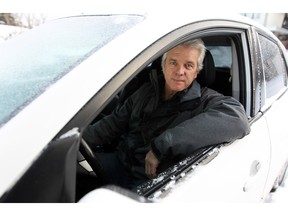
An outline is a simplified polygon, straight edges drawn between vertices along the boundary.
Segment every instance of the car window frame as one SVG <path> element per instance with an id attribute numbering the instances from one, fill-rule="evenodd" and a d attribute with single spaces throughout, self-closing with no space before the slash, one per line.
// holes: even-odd
<path id="1" fill-rule="evenodd" d="M 201 22 L 191 23 L 180 27 L 172 31 L 160 38 L 144 50 L 123 68 L 98 92 L 90 100 L 74 117 L 71 121 L 67 123 L 65 127 L 58 133 L 57 137 L 75 127 L 85 128 L 104 108 L 121 90 L 127 83 L 152 61 L 160 57 L 163 53 L 167 51 L 177 44 L 191 38 L 197 38 L 209 35 L 218 35 L 220 31 L 222 34 L 234 32 L 243 34 L 242 40 L 246 38 L 245 33 L 249 28 L 249 25 L 233 21 L 217 20 L 206 20 Z M 124 82 L 119 82 L 120 79 Z M 245 68 L 246 70 L 250 68 Z"/>

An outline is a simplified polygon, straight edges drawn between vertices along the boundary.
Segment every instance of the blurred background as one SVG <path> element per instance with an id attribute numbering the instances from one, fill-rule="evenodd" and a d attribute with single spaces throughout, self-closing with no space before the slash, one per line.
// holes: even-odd
<path id="1" fill-rule="evenodd" d="M 283 44 L 285 47 L 287 51 L 288 47 L 288 13 L 242 13 L 240 14 L 248 17 L 263 25 L 272 31 L 280 40 Z"/>

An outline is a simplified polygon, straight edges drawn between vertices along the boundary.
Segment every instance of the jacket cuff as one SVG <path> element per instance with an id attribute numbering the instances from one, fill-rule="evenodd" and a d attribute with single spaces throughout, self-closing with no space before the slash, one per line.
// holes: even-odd
<path id="1" fill-rule="evenodd" d="M 161 159 L 161 153 L 156 147 L 154 143 L 151 144 L 151 149 L 154 154 L 159 161 L 161 161 L 162 157 Z"/>

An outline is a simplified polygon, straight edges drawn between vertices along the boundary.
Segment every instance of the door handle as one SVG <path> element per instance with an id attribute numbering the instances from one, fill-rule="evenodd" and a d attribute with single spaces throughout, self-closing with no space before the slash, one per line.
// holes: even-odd
<path id="1" fill-rule="evenodd" d="M 249 174 L 249 178 L 248 179 L 244 185 L 243 190 L 245 193 L 248 190 L 251 185 L 253 185 L 256 180 L 255 176 L 259 171 L 261 168 L 261 163 L 259 161 L 255 160 L 254 160 L 251 165 L 250 168 Z"/>

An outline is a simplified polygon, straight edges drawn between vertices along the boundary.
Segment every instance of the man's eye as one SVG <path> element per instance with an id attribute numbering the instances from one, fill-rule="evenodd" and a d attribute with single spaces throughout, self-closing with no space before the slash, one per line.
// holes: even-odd
<path id="1" fill-rule="evenodd" d="M 177 65 L 176 61 L 170 61 L 169 64 L 172 68 L 173 67 Z"/>
<path id="2" fill-rule="evenodd" d="M 186 64 L 186 69 L 193 69 L 193 65 L 191 64 Z"/>

